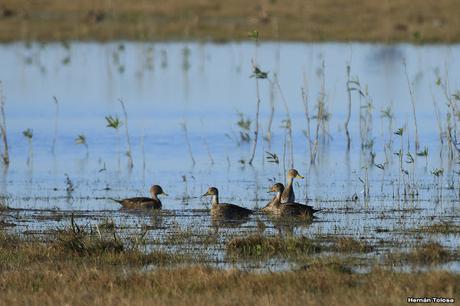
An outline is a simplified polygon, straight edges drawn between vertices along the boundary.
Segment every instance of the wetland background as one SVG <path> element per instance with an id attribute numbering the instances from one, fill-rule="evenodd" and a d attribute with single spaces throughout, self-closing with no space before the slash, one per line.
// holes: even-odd
<path id="1" fill-rule="evenodd" d="M 5 303 L 61 303 L 82 300 L 129 304 L 134 300 L 148 304 L 156 296 L 159 304 L 213 303 L 217 294 L 223 303 L 281 304 L 288 296 L 299 295 L 294 303 L 338 303 L 347 298 L 362 304 L 380 304 L 363 294 L 371 290 L 393 304 L 404 304 L 408 296 L 438 295 L 458 298 L 460 170 L 457 137 L 460 51 L 450 14 L 456 12 L 450 1 L 427 2 L 413 10 L 405 9 L 411 1 L 386 2 L 386 13 L 398 6 L 401 16 L 381 14 L 383 19 L 373 22 L 383 31 L 377 32 L 357 21 L 350 23 L 346 13 L 359 8 L 359 3 L 307 3 L 308 10 L 292 13 L 299 3 L 265 1 L 249 5 L 240 17 L 234 11 L 241 6 L 236 1 L 213 6 L 214 18 L 207 16 L 211 3 L 176 3 L 181 9 L 148 2 L 126 2 L 109 1 L 72 7 L 59 1 L 1 2 L 0 35 L 0 69 L 3 136 L 7 136 L 9 164 L 3 163 L 1 178 L 1 285 Z M 199 197 L 210 185 L 218 187 L 223 200 L 256 210 L 272 199 L 267 192 L 274 182 L 284 182 L 286 171 L 293 166 L 307 179 L 295 181 L 296 199 L 322 209 L 314 221 L 279 219 L 258 212 L 242 224 L 218 224 L 209 217 L 209 202 Z M 160 184 L 170 197 L 163 198 L 163 211 L 126 212 L 110 199 L 146 195 L 151 184 Z M 366 20 L 382 11 L 378 6 L 361 17 Z M 74 273 L 85 282 L 61 281 Z M 346 12 L 338 19 L 333 11 L 346 7 Z M 317 17 L 301 23 L 306 13 Z M 55 283 L 59 284 L 62 294 L 56 294 Z M 330 30 L 334 24 L 342 31 Z"/>

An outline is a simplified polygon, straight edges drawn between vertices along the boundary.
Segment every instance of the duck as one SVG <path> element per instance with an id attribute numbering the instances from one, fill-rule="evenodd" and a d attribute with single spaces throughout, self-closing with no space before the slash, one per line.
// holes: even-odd
<path id="1" fill-rule="evenodd" d="M 278 198 L 282 195 L 277 193 L 267 205 L 261 209 L 261 211 L 270 213 L 279 210 L 281 203 L 280 199 Z M 266 192 L 269 193 L 275 192 L 274 188 L 276 187 L 274 186 L 278 184 L 283 185 L 280 183 L 278 183 L 274 185 Z M 283 190 L 284 190 L 284 185 L 282 186 Z"/>
<path id="2" fill-rule="evenodd" d="M 268 212 L 278 215 L 285 216 L 302 216 L 312 218 L 314 214 L 321 210 L 315 209 L 311 206 L 294 202 L 282 203 L 281 200 L 282 195 L 285 190 L 283 183 L 277 183 L 272 186 L 271 191 L 276 193 L 274 199 L 265 206 L 262 210 Z"/>
<path id="3" fill-rule="evenodd" d="M 219 203 L 219 193 L 217 187 L 210 187 L 207 192 L 202 195 L 202 197 L 208 196 L 212 196 L 211 205 L 212 203 L 211 210 L 211 215 L 213 218 L 236 219 L 243 219 L 249 217 L 254 211 L 234 204 L 226 203 Z"/>
<path id="4" fill-rule="evenodd" d="M 167 196 L 168 194 L 164 192 L 161 186 L 157 185 L 153 185 L 150 190 L 151 197 L 136 197 L 123 199 L 119 200 L 111 198 L 111 200 L 117 202 L 123 206 L 123 208 L 130 209 L 162 209 L 162 204 L 157 195 L 163 195 Z"/>
<path id="5" fill-rule="evenodd" d="M 304 179 L 304 176 L 300 175 L 296 169 L 290 169 L 287 174 L 287 182 L 286 187 L 282 193 L 281 196 L 281 203 L 294 203 L 295 201 L 295 196 L 293 188 L 293 182 L 295 178 Z"/>

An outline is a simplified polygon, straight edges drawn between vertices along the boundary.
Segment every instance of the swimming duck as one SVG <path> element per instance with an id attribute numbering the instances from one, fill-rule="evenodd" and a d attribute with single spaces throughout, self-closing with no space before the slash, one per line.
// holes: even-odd
<path id="1" fill-rule="evenodd" d="M 167 195 L 163 190 L 161 186 L 158 185 L 154 185 L 150 188 L 151 198 L 147 197 L 137 197 L 122 199 L 123 200 L 111 199 L 121 204 L 123 208 L 134 209 L 144 209 L 148 208 L 157 209 L 161 209 L 162 205 L 161 201 L 158 197 L 158 195 Z"/>
<path id="2" fill-rule="evenodd" d="M 311 206 L 294 202 L 281 203 L 281 199 L 282 195 L 285 190 L 283 183 L 277 183 L 272 186 L 271 192 L 277 192 L 275 197 L 267 206 L 262 209 L 265 211 L 270 212 L 278 215 L 289 216 L 302 216 L 311 218 L 314 214 L 320 210 L 315 209 Z"/>
<path id="3" fill-rule="evenodd" d="M 212 203 L 211 209 L 211 213 L 212 217 L 219 217 L 227 219 L 235 219 L 246 218 L 255 211 L 249 209 L 238 206 L 234 204 L 224 203 L 219 203 L 218 189 L 214 187 L 210 187 L 205 194 L 202 195 L 202 197 L 207 196 L 212 196 L 211 205 Z"/>
<path id="4" fill-rule="evenodd" d="M 279 210 L 281 203 L 280 199 L 281 195 L 281 193 L 279 193 L 277 192 L 277 193 L 267 205 L 261 209 L 261 211 L 270 213 Z M 283 191 L 285 186 L 280 183 L 277 183 L 270 188 L 267 193 L 269 193 L 276 192 L 274 189 L 275 189 L 275 186 L 280 185 L 282 186 Z M 281 187 L 277 187 L 278 189 L 281 188 Z"/>
<path id="5" fill-rule="evenodd" d="M 298 178 L 303 179 L 304 177 L 298 173 L 299 172 L 295 169 L 290 169 L 287 174 L 287 183 L 286 187 L 282 193 L 281 196 L 281 203 L 294 203 L 295 201 L 295 196 L 293 188 L 293 182 L 294 178 Z"/>

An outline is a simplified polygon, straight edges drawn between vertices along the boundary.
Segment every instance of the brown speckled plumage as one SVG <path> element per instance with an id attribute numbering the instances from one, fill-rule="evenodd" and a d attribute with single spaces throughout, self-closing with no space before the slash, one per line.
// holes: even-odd
<path id="1" fill-rule="evenodd" d="M 158 195 L 162 194 L 167 195 L 159 185 L 153 185 L 150 189 L 151 197 L 136 197 L 123 199 L 119 200 L 115 199 L 111 199 L 117 202 L 123 206 L 123 208 L 130 209 L 162 209 L 162 204 L 158 196 Z"/>
<path id="2" fill-rule="evenodd" d="M 261 210 L 277 215 L 290 216 L 296 216 L 313 217 L 314 213 L 320 210 L 315 209 L 311 206 L 303 204 L 292 202 L 285 203 L 281 203 L 281 196 L 285 190 L 284 185 L 280 183 L 277 183 L 272 186 L 271 192 L 276 192 L 276 196 Z"/>
<path id="3" fill-rule="evenodd" d="M 214 217 L 228 219 L 239 219 L 248 217 L 249 215 L 253 213 L 253 210 L 247 209 L 234 204 L 224 203 L 219 203 L 218 190 L 214 187 L 210 187 L 206 193 L 202 196 L 212 196 L 211 215 Z"/>
<path id="4" fill-rule="evenodd" d="M 303 179 L 304 177 L 300 175 L 296 169 L 291 169 L 288 171 L 287 178 L 287 183 L 286 187 L 282 193 L 281 196 L 281 203 L 291 203 L 295 202 L 295 196 L 293 188 L 293 182 L 294 178 L 298 178 Z"/>

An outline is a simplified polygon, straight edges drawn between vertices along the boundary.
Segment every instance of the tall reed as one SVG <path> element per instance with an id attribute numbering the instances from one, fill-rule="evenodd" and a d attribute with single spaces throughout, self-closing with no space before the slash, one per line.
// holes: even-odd
<path id="1" fill-rule="evenodd" d="M 350 86 L 351 86 L 351 79 L 350 74 L 351 68 L 349 64 L 346 66 L 347 78 L 347 89 L 348 105 L 346 117 L 344 125 L 346 135 L 347 139 L 347 150 L 350 150 L 351 140 L 349 130 L 349 124 L 351 116 L 351 111 L 352 101 L 351 92 L 352 90 Z"/>
<path id="2" fill-rule="evenodd" d="M 407 65 L 405 61 L 403 63 L 405 75 L 409 90 L 413 116 L 415 131 L 415 148 L 418 152 L 419 148 L 419 142 L 418 129 L 416 113 L 415 98 L 414 90 L 413 87 L 413 83 L 410 82 L 407 70 Z"/>
<path id="3" fill-rule="evenodd" d="M 191 158 L 192 163 L 193 167 L 196 163 L 195 159 L 193 155 L 191 144 L 189 140 L 188 131 L 187 126 L 185 120 L 182 124 L 181 122 L 181 126 L 183 130 L 187 146 L 190 158 Z"/>
<path id="4" fill-rule="evenodd" d="M 123 112 L 125 121 L 125 127 L 126 139 L 128 147 L 126 154 L 128 158 L 128 168 L 131 169 L 132 169 L 134 165 L 133 162 L 131 146 L 131 144 L 128 127 L 128 116 L 125 105 L 122 99 L 119 99 Z"/>
<path id="5" fill-rule="evenodd" d="M 53 95 L 53 99 L 55 106 L 55 114 L 54 131 L 54 135 L 52 143 L 51 152 L 54 156 L 55 152 L 56 145 L 58 134 L 58 127 L 59 109 L 59 104 L 58 99 L 54 96 Z"/>
<path id="6" fill-rule="evenodd" d="M 0 82 L 0 116 L 1 114 L 0 120 L 1 118 L 0 125 L 0 130 L 2 138 L 3 146 L 2 160 L 4 164 L 4 165 L 8 166 L 10 162 L 7 135 L 6 119 L 5 112 L 5 108 L 6 100 L 3 94 L 3 85 L 1 81 Z"/>

